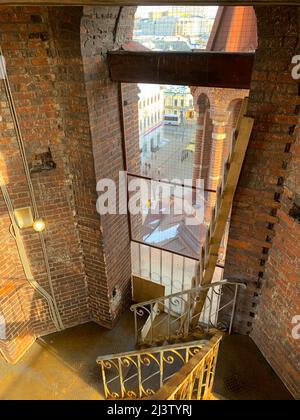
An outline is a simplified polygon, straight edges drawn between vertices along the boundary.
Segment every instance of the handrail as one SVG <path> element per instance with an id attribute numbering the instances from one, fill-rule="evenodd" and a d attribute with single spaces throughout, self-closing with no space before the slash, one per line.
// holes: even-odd
<path id="1" fill-rule="evenodd" d="M 204 327 L 208 330 L 212 327 L 216 328 L 220 327 L 220 321 L 218 317 L 221 311 L 231 306 L 231 316 L 225 327 L 231 334 L 233 325 L 236 303 L 238 295 L 238 289 L 247 287 L 245 283 L 235 279 L 227 279 L 222 281 L 200 286 L 132 305 L 130 309 L 134 314 L 135 335 L 137 344 L 145 344 L 154 345 L 168 341 L 176 340 L 180 337 L 188 337 L 190 333 L 194 331 L 197 326 Z M 194 326 L 194 319 L 198 316 L 194 314 L 194 309 L 198 302 L 199 296 L 206 292 L 206 298 L 204 307 L 199 321 Z M 226 286 L 231 286 L 233 289 L 233 297 L 229 299 L 221 306 L 220 305 L 223 292 Z"/>
<path id="2" fill-rule="evenodd" d="M 105 399 L 122 399 L 127 398 L 134 399 L 147 397 L 154 394 L 185 364 L 206 345 L 207 340 L 199 340 L 190 342 L 164 346 L 141 350 L 109 355 L 101 356 L 97 358 L 97 363 L 101 369 Z"/>
<path id="3" fill-rule="evenodd" d="M 219 347 L 222 337 L 221 333 L 216 333 L 212 339 L 197 353 L 177 372 L 161 387 L 157 393 L 147 398 L 150 400 L 191 400 L 193 396 L 198 400 L 208 400 L 212 399 L 212 392 L 214 381 L 215 371 Z"/>
<path id="4" fill-rule="evenodd" d="M 188 293 L 195 293 L 212 288 L 213 288 L 224 285 L 238 285 L 243 288 L 247 288 L 247 285 L 241 281 L 237 280 L 235 281 L 231 280 L 229 281 L 225 279 L 219 282 L 212 283 L 207 285 L 199 286 L 194 288 L 188 289 L 168 295 L 153 299 L 132 305 L 130 308 L 131 311 L 141 306 L 145 306 L 153 304 L 162 300 L 163 299 L 168 299 L 184 295 Z"/>
<path id="5" fill-rule="evenodd" d="M 178 350 L 185 349 L 189 347 L 195 347 L 199 346 L 199 342 L 201 344 L 205 342 L 205 344 L 207 340 L 196 340 L 187 343 L 173 344 L 155 347 L 151 347 L 151 353 L 155 353 L 160 351 L 164 348 L 164 351 L 174 350 L 174 349 Z M 144 349 L 140 349 L 142 350 L 135 350 L 127 352 L 112 354 L 108 355 L 100 356 L 96 359 L 96 362 L 99 363 L 102 361 L 114 359 L 114 358 L 125 357 L 134 356 L 143 354 L 148 353 L 148 351 Z"/>

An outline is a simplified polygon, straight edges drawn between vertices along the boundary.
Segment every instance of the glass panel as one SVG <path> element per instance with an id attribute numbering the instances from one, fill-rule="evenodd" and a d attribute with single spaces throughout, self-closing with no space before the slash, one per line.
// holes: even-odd
<path id="1" fill-rule="evenodd" d="M 128 159 L 128 170 L 132 173 L 158 179 L 191 179 L 192 176 L 196 134 L 196 122 L 193 98 L 190 88 L 185 86 L 143 84 L 138 84 L 138 105 L 139 153 L 139 164 L 137 164 L 136 159 Z M 126 141 L 127 153 L 129 155 L 133 148 L 133 143 L 138 140 L 130 133 Z"/>
<path id="2" fill-rule="evenodd" d="M 171 251 L 192 258 L 199 258 L 201 247 L 204 243 L 206 235 L 208 215 L 210 210 L 208 198 L 211 193 L 205 193 L 201 190 L 196 190 L 189 187 L 184 187 L 178 186 L 165 182 L 152 181 L 130 175 L 128 178 L 129 190 L 129 203 L 132 235 L 132 239 L 149 245 Z M 193 197 L 196 193 L 197 199 L 194 204 Z M 143 191 L 139 190 L 142 184 Z"/>
<path id="3" fill-rule="evenodd" d="M 189 51 L 205 49 L 212 29 L 218 8 L 214 6 L 207 7 L 193 6 L 142 6 L 137 9 L 135 17 L 135 22 L 133 40 L 142 44 L 151 50 L 162 51 Z"/>

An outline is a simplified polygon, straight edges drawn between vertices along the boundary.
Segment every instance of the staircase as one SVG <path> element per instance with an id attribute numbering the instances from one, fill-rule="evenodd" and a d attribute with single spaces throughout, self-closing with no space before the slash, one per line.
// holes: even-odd
<path id="1" fill-rule="evenodd" d="M 226 330 L 231 334 L 237 297 L 239 288 L 246 288 L 245 284 L 235 280 L 224 280 L 208 285 L 198 287 L 140 303 L 131 306 L 134 316 L 136 345 L 145 347 L 176 343 L 191 339 L 196 339 L 202 337 L 212 329 Z M 194 309 L 198 301 L 198 297 L 204 292 L 207 296 L 198 324 L 193 324 L 196 316 L 198 319 L 198 314 L 194 314 Z M 229 325 L 223 325 L 218 323 L 218 316 L 225 308 L 228 312 L 231 307 L 230 321 Z M 220 306 L 220 301 L 225 289 L 230 287 L 232 290 L 233 298 L 227 301 L 225 305 Z"/>
<path id="2" fill-rule="evenodd" d="M 220 329 L 231 333 L 239 289 L 247 287 L 243 283 L 230 279 L 212 283 L 220 246 L 223 238 L 242 166 L 254 121 L 244 115 L 247 105 L 246 99 L 242 106 L 232 152 L 225 165 L 223 175 L 216 196 L 216 204 L 212 212 L 211 221 L 206 233 L 205 243 L 201 250 L 192 284 L 193 288 L 133 305 L 136 345 L 141 349 L 132 352 L 98 357 L 97 362 L 101 367 L 104 394 L 107 399 L 129 399 L 188 400 L 194 399 L 203 400 L 217 399 L 212 394 L 214 377 L 219 347 L 222 335 Z M 225 308 L 227 313 L 231 306 L 231 312 L 228 325 L 219 324 L 219 315 Z M 230 287 L 234 297 L 222 305 L 222 297 L 225 287 Z"/>
<path id="3" fill-rule="evenodd" d="M 228 280 L 192 289 L 133 305 L 130 309 L 134 312 L 136 344 L 140 349 L 124 353 L 108 355 L 99 357 L 97 361 L 101 368 L 104 395 L 106 399 L 164 399 L 168 400 L 185 399 L 193 399 L 208 400 L 215 399 L 212 393 L 217 357 L 222 334 L 212 320 L 217 318 L 214 309 L 218 313 L 231 304 L 232 308 L 231 322 L 227 330 L 231 331 L 238 289 L 247 287 L 242 283 Z M 193 327 L 193 311 L 197 301 L 197 296 L 208 289 L 212 292 L 207 294 L 207 302 L 203 309 L 203 313 L 197 326 Z M 223 307 L 215 306 L 214 296 L 221 298 L 223 287 L 234 287 L 234 298 Z"/>
<path id="4" fill-rule="evenodd" d="M 103 381 L 104 393 L 106 399 L 132 399 L 157 398 L 157 392 L 165 392 L 164 387 L 186 367 L 193 368 L 186 380 L 189 385 L 190 393 L 196 398 L 195 392 L 203 399 L 210 399 L 219 345 L 221 338 L 221 334 L 215 331 L 215 334 L 204 340 L 193 341 L 179 345 L 170 345 L 159 347 L 154 347 L 149 351 L 143 350 L 100 357 L 96 361 L 101 367 Z M 168 399 L 175 399 L 176 395 L 179 391 L 176 389 Z M 183 393 L 183 388 L 179 390 Z"/>

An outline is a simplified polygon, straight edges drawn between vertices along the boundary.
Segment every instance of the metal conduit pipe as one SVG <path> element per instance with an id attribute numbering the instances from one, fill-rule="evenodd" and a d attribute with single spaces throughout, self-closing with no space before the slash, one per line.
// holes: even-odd
<path id="1" fill-rule="evenodd" d="M 18 226 L 15 220 L 14 214 L 14 210 L 13 205 L 11 200 L 1 171 L 0 172 L 0 186 L 9 215 L 11 221 L 10 232 L 15 239 L 20 258 L 24 271 L 26 278 L 31 285 L 41 296 L 45 298 L 49 306 L 50 314 L 52 320 L 57 330 L 60 330 L 61 328 L 55 309 L 51 295 L 34 280 L 31 270 L 30 265 L 23 242 Z"/>
<path id="2" fill-rule="evenodd" d="M 2 78 L 6 95 L 12 118 L 15 130 L 20 153 L 29 189 L 34 215 L 34 220 L 39 219 L 39 213 L 36 201 L 34 189 L 28 164 L 25 150 L 23 138 L 19 122 L 9 81 L 6 71 L 4 58 L 1 46 L 0 44 L 0 68 L 2 65 Z M 65 329 L 58 309 L 58 307 L 55 296 L 51 275 L 45 239 L 43 233 L 39 232 L 39 237 L 41 242 L 43 255 L 45 263 L 49 285 L 51 293 L 51 305 L 54 309 L 56 322 L 59 330 Z M 22 238 L 18 231 L 18 226 L 16 225 L 13 212 L 12 216 L 13 226 L 16 233 L 16 238 Z M 0 186 L 5 185 L 2 175 L 1 176 L 3 181 Z M 38 284 L 35 281 L 35 289 Z M 32 274 L 30 278 L 32 279 Z"/>

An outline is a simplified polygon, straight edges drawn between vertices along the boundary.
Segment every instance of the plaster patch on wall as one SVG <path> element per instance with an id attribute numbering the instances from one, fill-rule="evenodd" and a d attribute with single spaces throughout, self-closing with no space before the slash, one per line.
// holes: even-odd
<path id="1" fill-rule="evenodd" d="M 115 287 L 112 292 L 112 296 L 110 301 L 111 309 L 112 313 L 116 311 L 118 308 L 122 300 L 122 295 L 120 291 L 117 287 Z"/>

